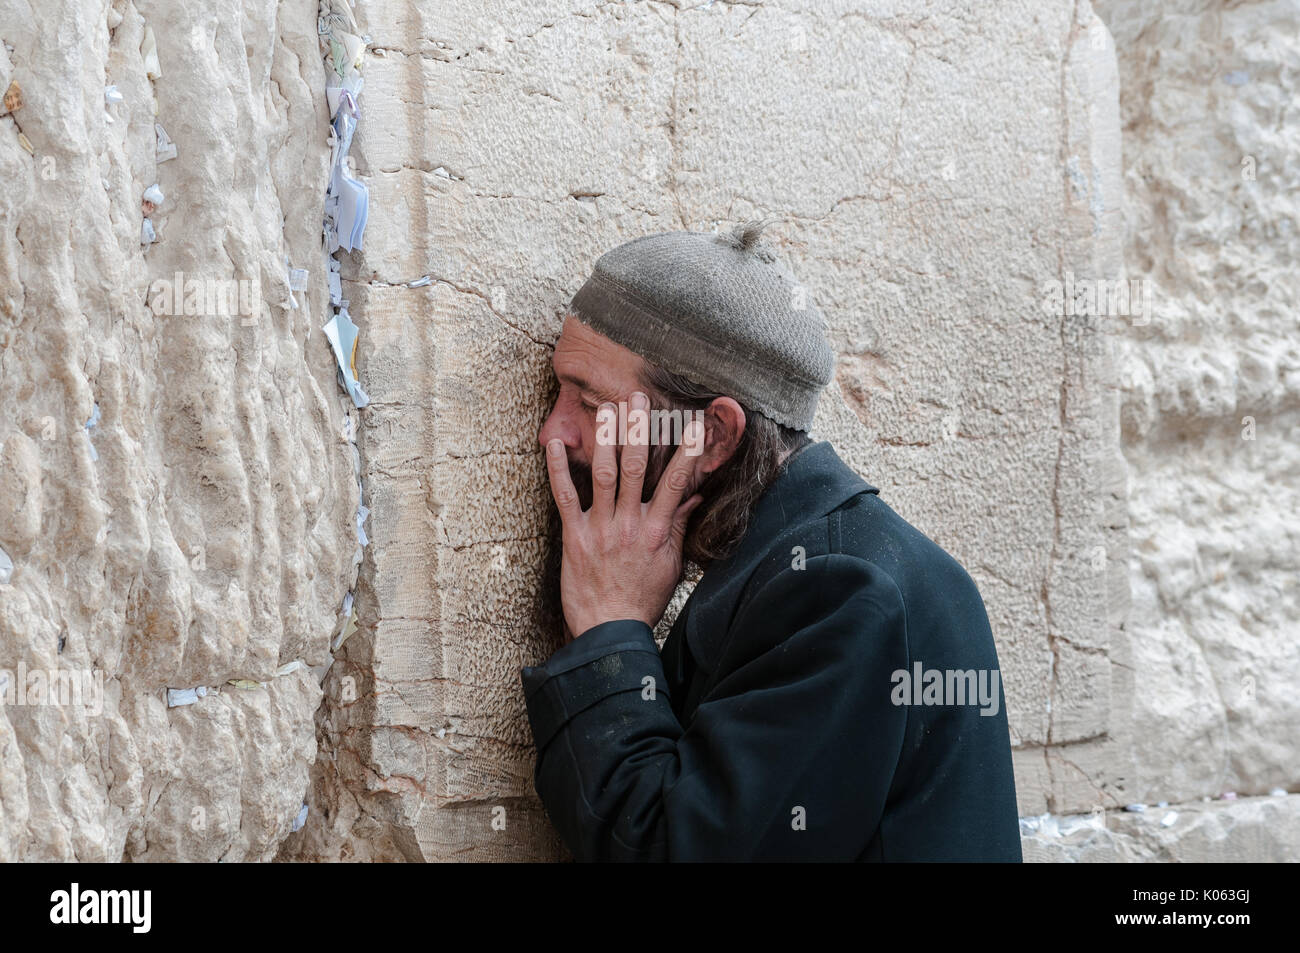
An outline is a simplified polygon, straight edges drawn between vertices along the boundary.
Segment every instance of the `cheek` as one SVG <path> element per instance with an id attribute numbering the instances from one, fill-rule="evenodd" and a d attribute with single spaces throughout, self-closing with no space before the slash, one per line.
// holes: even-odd
<path id="1" fill-rule="evenodd" d="M 594 412 L 590 412 L 584 405 L 579 404 L 577 415 L 575 419 L 581 438 L 581 462 L 590 464 L 595 443 L 596 424 L 594 418 Z"/>

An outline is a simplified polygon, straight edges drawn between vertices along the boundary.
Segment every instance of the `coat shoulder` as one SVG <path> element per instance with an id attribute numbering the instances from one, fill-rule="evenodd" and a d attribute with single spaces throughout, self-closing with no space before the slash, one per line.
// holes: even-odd
<path id="1" fill-rule="evenodd" d="M 863 491 L 824 515 L 787 528 L 773 539 L 744 589 L 742 604 L 776 581 L 782 572 L 821 557 L 843 557 L 866 568 L 856 575 L 877 590 L 882 600 L 901 605 L 908 635 L 923 643 L 958 641 L 992 644 L 983 599 L 973 578 L 952 555 L 906 520 L 873 492 Z M 851 592 L 826 596 L 851 598 Z"/>
<path id="2" fill-rule="evenodd" d="M 974 588 L 974 582 L 957 560 L 939 545 L 907 521 L 873 492 L 863 491 L 827 513 L 786 528 L 772 539 L 746 587 L 748 594 L 769 583 L 784 570 L 794 568 L 818 557 L 840 556 L 870 564 L 873 574 L 894 584 L 901 593 L 917 589 L 917 584 L 967 587 Z"/>
<path id="3" fill-rule="evenodd" d="M 870 549 L 845 544 L 841 517 L 844 509 L 860 498 L 876 499 L 870 492 L 864 492 L 831 512 L 787 527 L 772 539 L 745 586 L 740 602 L 743 606 L 759 593 L 773 586 L 779 586 L 782 574 L 809 570 L 810 581 L 823 575 L 817 567 L 828 568 L 840 580 L 853 580 L 878 592 L 881 603 L 901 606 L 901 592 L 887 567 L 874 563 Z M 827 603 L 839 598 L 849 599 L 853 592 L 826 592 L 822 586 L 816 590 L 819 597 L 815 608 L 820 612 L 834 607 Z"/>

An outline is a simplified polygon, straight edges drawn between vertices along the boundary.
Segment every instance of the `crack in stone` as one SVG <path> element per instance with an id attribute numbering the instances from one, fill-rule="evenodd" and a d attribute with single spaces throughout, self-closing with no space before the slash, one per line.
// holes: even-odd
<path id="1" fill-rule="evenodd" d="M 1050 589 L 1053 570 L 1060 558 L 1061 528 L 1061 481 L 1068 424 L 1068 377 L 1070 366 L 1066 323 L 1063 317 L 1060 324 L 1060 340 L 1062 352 L 1062 367 L 1058 406 L 1060 429 L 1051 496 L 1053 512 L 1053 536 L 1039 596 L 1045 611 L 1045 622 L 1052 661 L 1049 682 L 1047 740 L 1051 744 L 1056 712 L 1055 706 L 1060 672 L 1060 652 L 1057 635 L 1053 632 L 1055 621 Z M 1063 196 L 1063 226 L 1067 230 L 1058 249 L 1058 273 L 1063 283 L 1065 279 L 1065 243 L 1068 239 L 1068 224 L 1070 220 L 1071 188 L 1069 177 L 1065 170 L 1070 146 L 1070 128 L 1067 92 L 1068 72 L 1073 45 L 1078 35 L 1079 0 L 1075 0 L 1070 17 L 1068 32 L 1064 40 L 1060 77 L 1060 108 L 1062 125 L 1060 155 Z"/>
<path id="2" fill-rule="evenodd" d="M 481 299 L 487 304 L 488 310 L 498 318 L 504 324 L 539 346 L 548 350 L 553 350 L 553 345 L 539 340 L 530 335 L 526 331 L 509 320 L 492 306 L 490 297 L 478 290 L 470 287 L 462 287 L 447 279 L 433 276 L 429 276 L 433 282 L 444 284 L 461 293 L 472 295 Z"/>

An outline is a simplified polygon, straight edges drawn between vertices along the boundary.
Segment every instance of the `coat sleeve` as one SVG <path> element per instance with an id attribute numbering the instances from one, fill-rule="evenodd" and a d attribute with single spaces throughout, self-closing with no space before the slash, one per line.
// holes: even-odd
<path id="1" fill-rule="evenodd" d="M 610 621 L 587 631 L 539 666 L 522 670 L 526 701 L 537 750 L 536 789 L 561 836 L 578 860 L 853 860 L 878 827 L 906 728 L 907 709 L 891 704 L 891 673 L 909 668 L 904 609 L 896 585 L 870 563 L 836 553 L 808 559 L 805 569 L 784 569 L 742 604 L 729 630 L 726 668 L 685 727 L 677 721 L 666 693 L 663 668 L 649 626 L 633 620 Z"/>

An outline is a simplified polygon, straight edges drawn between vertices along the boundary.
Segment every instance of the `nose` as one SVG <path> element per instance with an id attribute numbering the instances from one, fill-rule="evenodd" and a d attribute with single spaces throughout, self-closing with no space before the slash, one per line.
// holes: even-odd
<path id="1" fill-rule="evenodd" d="M 543 424 L 538 435 L 539 443 L 544 449 L 551 439 L 560 438 L 567 449 L 576 450 L 580 447 L 581 434 L 573 417 L 562 409 L 561 402 L 557 400 L 555 405 Z"/>

